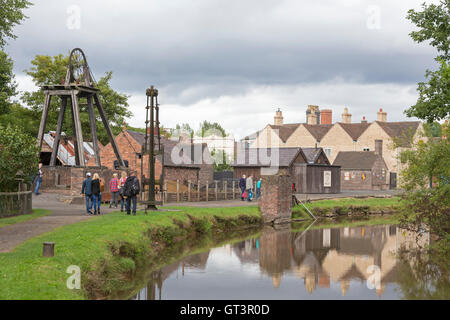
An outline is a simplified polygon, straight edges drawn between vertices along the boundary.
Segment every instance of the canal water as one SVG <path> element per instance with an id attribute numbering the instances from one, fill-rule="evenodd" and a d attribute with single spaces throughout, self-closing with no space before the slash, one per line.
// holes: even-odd
<path id="1" fill-rule="evenodd" d="M 277 228 L 265 227 L 256 237 L 245 240 L 216 247 L 204 252 L 188 256 L 159 270 L 153 271 L 146 287 L 142 288 L 132 299 L 146 300 L 183 299 L 344 299 L 403 299 L 405 287 L 402 283 L 407 268 L 401 267 L 397 253 L 402 248 L 413 248 L 417 246 L 415 236 L 394 225 L 365 226 L 321 229 L 309 228 L 306 232 L 304 227 L 297 231 L 294 225 L 285 225 Z M 427 234 L 421 237 L 421 245 L 430 241 Z"/>

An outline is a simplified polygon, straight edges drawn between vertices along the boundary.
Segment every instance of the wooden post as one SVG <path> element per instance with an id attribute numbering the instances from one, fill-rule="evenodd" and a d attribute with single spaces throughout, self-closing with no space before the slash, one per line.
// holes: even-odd
<path id="1" fill-rule="evenodd" d="M 78 104 L 77 91 L 73 90 L 72 90 L 71 94 L 72 106 L 74 122 L 76 131 L 74 133 L 76 137 L 77 143 L 76 149 L 78 154 L 79 161 L 79 165 L 83 167 L 85 167 L 86 166 L 84 154 L 84 149 L 82 131 L 81 125 L 80 112 Z"/>
<path id="2" fill-rule="evenodd" d="M 235 181 L 232 180 L 232 194 L 233 192 L 232 198 L 234 201 L 235 197 Z"/>
<path id="3" fill-rule="evenodd" d="M 54 255 L 54 251 L 55 243 L 51 242 L 44 242 L 43 245 L 43 256 L 46 257 L 53 257 Z"/>
<path id="4" fill-rule="evenodd" d="M 55 135 L 51 157 L 50 164 L 50 166 L 55 166 L 56 164 L 56 160 L 60 142 L 60 137 L 62 130 L 67 102 L 67 97 L 61 97 L 61 105 L 58 118 L 57 127 Z"/>
<path id="5" fill-rule="evenodd" d="M 214 181 L 215 183 L 215 194 L 216 202 L 218 199 L 218 190 L 217 192 L 218 185 L 218 181 Z"/>
<path id="6" fill-rule="evenodd" d="M 98 141 L 96 127 L 95 114 L 92 101 L 92 96 L 88 96 L 87 98 L 87 102 L 89 115 L 90 122 L 91 134 L 94 152 L 95 156 L 96 164 L 99 167 L 101 167 L 100 153 L 99 152 Z"/>
<path id="7" fill-rule="evenodd" d="M 177 185 L 176 190 L 177 188 L 176 194 L 176 198 L 177 200 L 175 201 L 179 202 L 179 180 L 177 180 Z"/>
<path id="8" fill-rule="evenodd" d="M 192 201 L 191 200 L 191 180 L 188 180 L 188 202 Z"/>
<path id="9" fill-rule="evenodd" d="M 38 133 L 38 139 L 39 153 L 41 152 L 43 137 L 45 132 L 46 124 L 47 122 L 49 109 L 51 101 L 51 95 L 47 92 L 46 91 L 44 106 L 42 113 L 40 125 Z"/>
<path id="10" fill-rule="evenodd" d="M 197 193 L 198 202 L 200 202 L 200 192 L 201 184 L 200 180 L 198 180 L 198 184 Z"/>
<path id="11" fill-rule="evenodd" d="M 165 201 L 167 204 L 168 200 L 168 185 L 167 181 L 165 181 L 164 194 Z"/>
<path id="12" fill-rule="evenodd" d="M 206 201 L 208 201 L 209 193 L 209 183 L 210 182 L 206 181 Z"/>
<path id="13" fill-rule="evenodd" d="M 228 181 L 226 180 L 224 180 L 224 200 L 227 200 L 227 191 Z"/>

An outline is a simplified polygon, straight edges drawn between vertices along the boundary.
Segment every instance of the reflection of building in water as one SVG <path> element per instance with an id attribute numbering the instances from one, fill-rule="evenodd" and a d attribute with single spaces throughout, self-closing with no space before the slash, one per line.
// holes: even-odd
<path id="1" fill-rule="evenodd" d="M 255 263 L 257 264 L 259 260 L 259 239 L 248 239 L 234 245 L 233 246 L 233 251 L 237 257 L 238 257 L 242 264 L 249 263 Z"/>
<path id="2" fill-rule="evenodd" d="M 161 300 L 161 298 L 163 283 L 170 275 L 176 271 L 181 267 L 182 275 L 184 275 L 184 268 L 188 268 L 205 269 L 206 265 L 209 255 L 209 251 L 185 257 L 180 261 L 166 266 L 157 271 L 152 272 L 149 280 L 146 287 L 144 288 L 136 295 L 135 300 Z"/>
<path id="3" fill-rule="evenodd" d="M 283 272 L 291 268 L 291 234 L 290 225 L 288 224 L 281 227 L 283 229 L 276 230 L 271 227 L 265 227 L 261 235 L 260 239 L 259 262 L 261 270 L 272 276 L 272 282 L 276 288 L 280 285 L 281 276 Z"/>
<path id="4" fill-rule="evenodd" d="M 351 280 L 367 281 L 370 276 L 374 277 L 376 271 L 368 267 L 374 265 L 380 269 L 380 281 L 375 290 L 380 297 L 385 290 L 386 283 L 395 282 L 396 276 L 396 258 L 395 254 L 401 245 L 414 246 L 415 236 L 394 226 L 374 226 L 372 227 L 361 227 L 334 229 L 310 230 L 304 234 L 292 234 L 292 254 L 295 265 L 293 268 L 296 275 L 304 280 L 306 290 L 311 293 L 315 290 L 317 284 L 321 287 L 329 287 L 331 280 L 340 283 L 342 296 L 349 290 Z M 425 243 L 430 240 L 425 236 L 421 242 Z"/>

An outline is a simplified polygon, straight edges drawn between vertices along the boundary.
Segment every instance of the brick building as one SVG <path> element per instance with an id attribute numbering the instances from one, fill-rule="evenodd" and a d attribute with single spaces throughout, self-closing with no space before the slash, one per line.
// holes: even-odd
<path id="1" fill-rule="evenodd" d="M 343 151 L 339 152 L 333 164 L 336 165 L 341 166 L 341 188 L 344 190 L 384 190 L 389 189 L 389 185 L 388 168 L 382 156 L 382 140 L 376 140 L 376 151 Z"/>
<path id="2" fill-rule="evenodd" d="M 307 123 L 283 123 L 282 111 L 277 110 L 274 120 L 274 124 L 269 124 L 261 130 L 242 139 L 249 148 L 264 148 L 321 147 L 330 161 L 334 162 L 339 152 L 362 151 L 375 151 L 375 140 L 381 140 L 385 151 L 382 156 L 388 169 L 390 179 L 395 180 L 402 167 L 398 157 L 400 152 L 410 147 L 420 139 L 427 140 L 420 135 L 424 128 L 421 122 L 415 121 L 388 122 L 386 112 L 381 109 L 377 112 L 377 120 L 369 123 L 364 116 L 361 122 L 352 122 L 352 116 L 346 107 L 339 122 L 332 123 L 332 111 L 328 109 L 320 111 L 320 121 L 318 121 L 318 108 L 314 108 L 313 112 L 307 113 Z"/>
<path id="3" fill-rule="evenodd" d="M 213 165 L 210 158 L 209 150 L 206 144 L 195 144 L 171 140 L 163 136 L 161 136 L 161 143 L 164 147 L 164 160 L 163 155 L 157 155 L 155 165 L 155 176 L 157 180 L 162 172 L 162 163 L 164 162 L 164 180 L 196 181 L 198 180 L 209 181 L 213 181 Z M 145 142 L 145 134 L 124 128 L 115 138 L 115 140 L 123 159 L 127 161 L 129 169 L 138 171 L 138 178 L 141 174 L 141 157 L 142 147 Z M 101 162 L 102 166 L 109 168 L 114 169 L 114 165 L 115 155 L 111 144 L 107 144 L 100 152 Z M 144 155 L 144 160 L 143 167 L 145 173 L 148 167 L 148 157 Z M 94 165 L 94 159 L 92 159 L 89 164 Z"/>

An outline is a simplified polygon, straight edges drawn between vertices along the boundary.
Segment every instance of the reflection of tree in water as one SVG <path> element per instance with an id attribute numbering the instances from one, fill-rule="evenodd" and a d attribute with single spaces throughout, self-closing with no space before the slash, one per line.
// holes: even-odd
<path id="1" fill-rule="evenodd" d="M 397 282 L 401 289 L 404 299 L 450 299 L 450 275 L 448 261 L 448 255 L 444 254 L 436 249 L 424 250 L 405 250 L 403 249 L 399 251 L 399 258 L 397 266 L 398 274 Z"/>

